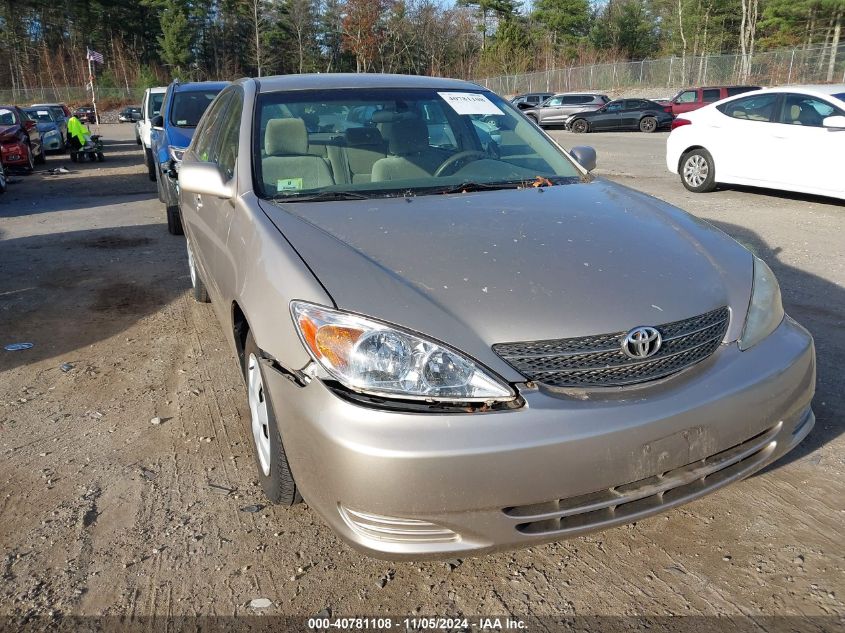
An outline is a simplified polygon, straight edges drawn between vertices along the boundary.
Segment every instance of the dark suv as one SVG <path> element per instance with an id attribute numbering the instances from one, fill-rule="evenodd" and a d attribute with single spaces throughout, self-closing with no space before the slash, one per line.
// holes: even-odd
<path id="1" fill-rule="evenodd" d="M 536 107 L 542 103 L 547 99 L 553 96 L 553 93 L 542 92 L 544 93 L 527 93 L 515 96 L 511 101 L 511 103 L 521 110 L 523 110 Z"/>
<path id="2" fill-rule="evenodd" d="M 562 93 L 553 96 L 537 107 L 526 111 L 525 114 L 541 126 L 563 125 L 571 115 L 580 112 L 598 110 L 610 101 L 609 96 L 599 93 Z"/>

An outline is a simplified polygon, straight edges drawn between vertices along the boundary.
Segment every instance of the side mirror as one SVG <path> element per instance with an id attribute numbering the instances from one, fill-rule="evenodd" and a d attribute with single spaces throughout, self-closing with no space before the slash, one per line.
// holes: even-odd
<path id="1" fill-rule="evenodd" d="M 591 171 L 595 169 L 597 164 L 597 156 L 594 148 L 587 146 L 577 146 L 570 149 L 571 156 L 583 167 L 588 171 Z"/>
<path id="2" fill-rule="evenodd" d="M 210 163 L 187 161 L 180 164 L 178 172 L 178 178 L 180 189 L 191 193 L 202 194 L 224 199 L 231 199 L 234 194 L 232 184 L 224 182 L 223 175 L 217 165 Z"/>
<path id="3" fill-rule="evenodd" d="M 151 121 L 152 126 L 156 128 L 163 128 L 163 117 L 160 115 L 156 115 Z"/>
<path id="4" fill-rule="evenodd" d="M 823 121 L 823 126 L 830 129 L 837 130 L 845 130 L 845 116 L 838 115 L 836 116 L 832 116 L 826 117 Z"/>
<path id="5" fill-rule="evenodd" d="M 27 120 L 23 121 L 23 123 L 24 128 L 28 131 L 30 131 L 37 127 L 37 125 L 35 121 L 31 120 Z"/>

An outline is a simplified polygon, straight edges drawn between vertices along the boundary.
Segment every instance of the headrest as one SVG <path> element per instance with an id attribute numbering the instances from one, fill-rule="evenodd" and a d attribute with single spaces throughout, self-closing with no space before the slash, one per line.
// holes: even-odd
<path id="1" fill-rule="evenodd" d="M 415 153 L 428 149 L 429 145 L 429 138 L 427 125 L 419 118 L 400 120 L 386 125 L 384 132 L 388 140 L 390 154 L 403 155 Z"/>
<path id="2" fill-rule="evenodd" d="M 350 128 L 345 131 L 347 145 L 355 147 L 358 146 L 379 146 L 383 144 L 383 138 L 378 129 L 374 128 L 360 127 L 362 128 Z"/>
<path id="3" fill-rule="evenodd" d="M 303 155 L 308 153 L 308 135 L 304 121 L 300 118 L 284 118 L 280 119 L 273 119 L 268 122 L 265 133 L 265 151 L 268 156 L 281 155 Z"/>
<path id="4" fill-rule="evenodd" d="M 417 114 L 410 110 L 406 110 L 399 112 L 389 109 L 385 109 L 374 112 L 371 119 L 373 123 L 379 124 L 380 123 L 389 123 L 412 118 L 417 118 Z"/>
<path id="5" fill-rule="evenodd" d="M 790 108 L 790 119 L 794 121 L 798 119 L 801 114 L 801 107 L 798 105 L 792 105 Z"/>

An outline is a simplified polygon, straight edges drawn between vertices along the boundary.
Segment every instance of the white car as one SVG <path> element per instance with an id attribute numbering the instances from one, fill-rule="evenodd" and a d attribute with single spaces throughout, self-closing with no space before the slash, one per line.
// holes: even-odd
<path id="1" fill-rule="evenodd" d="M 763 187 L 845 199 L 845 181 L 842 168 L 845 151 L 845 84 L 831 85 L 783 87 L 759 90 L 726 99 L 678 116 L 672 124 L 672 131 L 667 140 L 666 166 L 673 173 L 679 174 L 684 187 L 693 192 L 710 192 L 720 183 Z"/>
<path id="2" fill-rule="evenodd" d="M 154 117 L 159 115 L 166 90 L 166 87 L 155 87 L 145 90 L 141 108 L 142 112 L 142 119 L 136 123 L 136 140 L 142 146 L 150 180 L 156 182 L 156 167 L 152 157 L 151 140 L 151 121 Z"/>

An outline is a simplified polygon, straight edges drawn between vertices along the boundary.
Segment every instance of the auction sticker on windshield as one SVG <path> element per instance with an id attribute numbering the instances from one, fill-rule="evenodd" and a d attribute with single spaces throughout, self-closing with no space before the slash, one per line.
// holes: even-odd
<path id="1" fill-rule="evenodd" d="M 483 94 L 462 92 L 438 92 L 438 95 L 442 98 L 460 115 L 503 115 L 503 112 Z"/>

